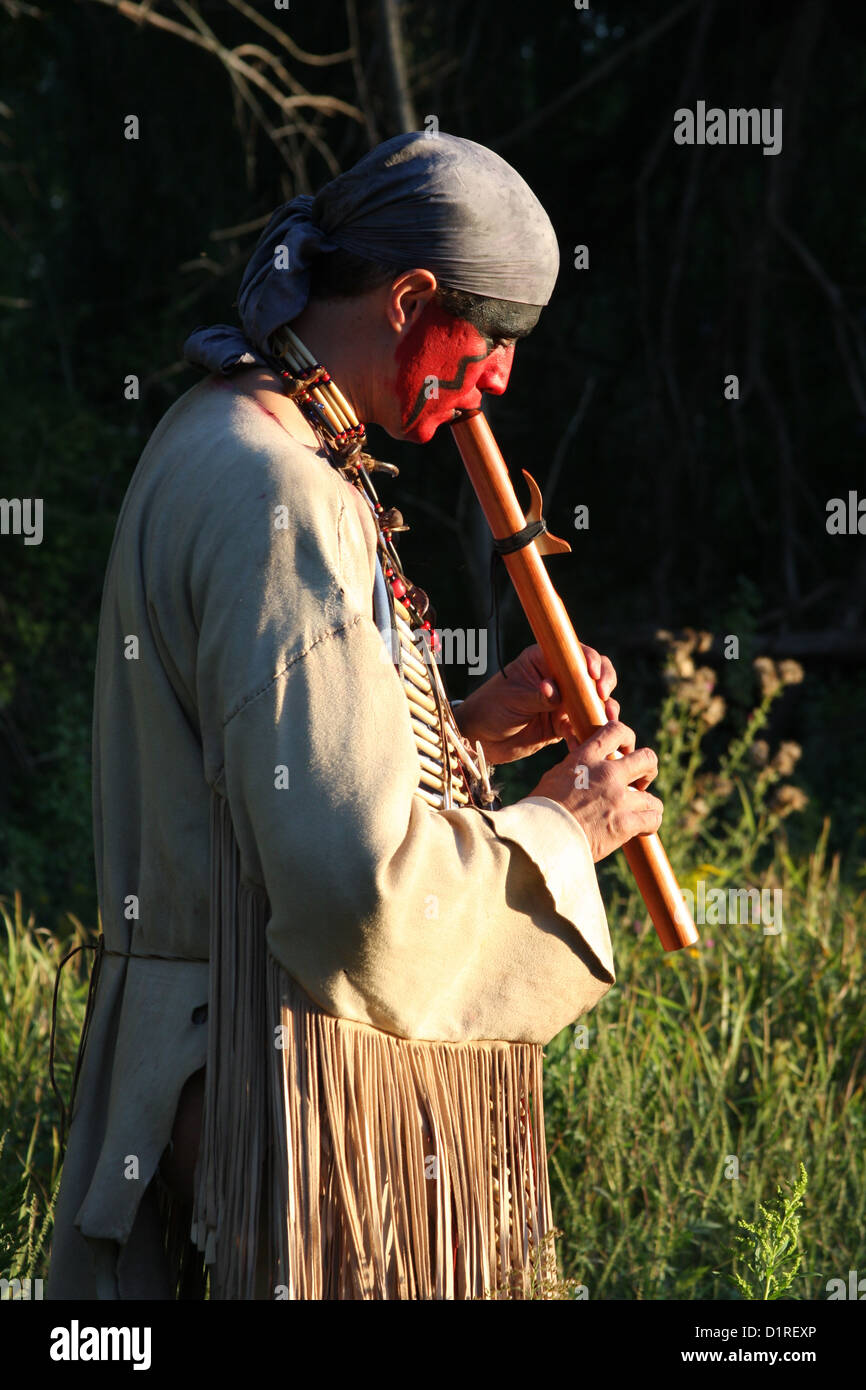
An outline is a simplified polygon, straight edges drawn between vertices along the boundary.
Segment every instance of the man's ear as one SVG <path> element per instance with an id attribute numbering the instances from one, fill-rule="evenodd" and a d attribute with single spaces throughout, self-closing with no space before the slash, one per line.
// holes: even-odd
<path id="1" fill-rule="evenodd" d="M 402 334 L 412 327 L 426 306 L 434 297 L 437 287 L 437 280 L 433 273 L 425 269 L 416 269 L 401 274 L 392 284 L 389 290 L 386 306 L 386 313 L 390 327 L 398 334 Z"/>

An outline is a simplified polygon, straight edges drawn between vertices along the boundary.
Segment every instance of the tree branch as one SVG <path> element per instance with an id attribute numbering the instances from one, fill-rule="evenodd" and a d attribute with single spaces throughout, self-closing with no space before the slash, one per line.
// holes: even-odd
<path id="1" fill-rule="evenodd" d="M 244 0 L 229 0 L 230 5 L 281 44 L 295 59 L 310 66 L 327 66 L 341 63 L 352 59 L 354 55 L 353 48 L 327 55 L 317 55 L 304 51 L 280 28 L 266 19 Z"/>
<path id="2" fill-rule="evenodd" d="M 559 96 L 507 133 L 490 143 L 493 149 L 499 151 L 516 142 L 573 101 L 578 96 L 610 75 L 638 52 L 648 46 L 687 15 L 701 0 L 685 0 L 655 24 L 651 25 L 609 58 L 599 64 L 584 78 L 564 89 Z"/>
<path id="3" fill-rule="evenodd" d="M 398 0 L 380 0 L 379 6 L 386 46 L 393 100 L 395 122 L 398 132 L 407 133 L 417 129 L 417 120 L 412 99 L 405 54 L 405 47 Z"/>
<path id="4" fill-rule="evenodd" d="M 183 39 L 214 54 L 231 70 L 239 73 L 263 91 L 285 112 L 299 108 L 310 107 L 328 114 L 342 114 L 364 125 L 364 115 L 358 108 L 335 97 L 307 93 L 291 96 L 284 95 L 260 73 L 219 42 L 216 37 L 203 34 L 147 7 L 143 0 L 139 4 L 132 0 L 92 0 L 114 9 L 135 22 L 145 22 Z M 179 8 L 189 15 L 190 7 L 184 5 L 183 0 L 175 0 Z M 201 16 L 196 16 L 202 24 Z"/>

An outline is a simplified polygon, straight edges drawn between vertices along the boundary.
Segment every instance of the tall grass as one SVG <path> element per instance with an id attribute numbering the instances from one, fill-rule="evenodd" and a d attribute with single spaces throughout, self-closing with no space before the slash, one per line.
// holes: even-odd
<path id="1" fill-rule="evenodd" d="M 759 736 L 785 684 L 799 681 L 798 668 L 759 663 L 761 700 L 718 760 L 705 757 L 705 738 L 727 715 L 705 668 L 694 669 L 701 636 L 669 644 L 670 694 L 662 712 L 660 789 L 667 803 L 663 836 L 682 885 L 693 887 L 701 876 L 722 887 L 772 886 L 782 892 L 783 928 L 768 936 L 759 923 L 700 926 L 701 947 L 664 955 L 619 855 L 601 867 L 617 965 L 617 983 L 590 1016 L 560 1034 L 546 1049 L 546 1118 L 562 1283 L 537 1296 L 693 1300 L 742 1297 L 734 1278 L 749 1274 L 749 1253 L 736 1238 L 782 1187 L 792 1188 L 803 1164 L 808 1174 L 797 1241 L 802 1258 L 786 1298 L 822 1299 L 828 1279 L 866 1268 L 866 1110 L 863 1087 L 866 1019 L 862 989 L 864 892 L 840 879 L 838 859 L 827 857 L 828 824 L 810 854 L 790 854 L 784 822 L 805 800 L 784 778 L 791 775 L 799 750 L 786 743 L 774 754 Z M 54 973 L 59 957 L 86 936 L 74 917 L 63 945 L 37 926 L 16 901 L 0 905 L 0 999 L 5 1019 L 0 1044 L 0 1276 L 44 1277 L 60 1160 L 57 1110 L 48 1083 L 48 1041 Z M 58 1079 L 67 1098 L 86 995 L 87 953 L 65 968 L 58 1023 Z"/>
<path id="2" fill-rule="evenodd" d="M 612 911 L 619 981 L 587 1020 L 588 1038 L 567 1029 L 546 1050 L 547 1129 L 563 1270 L 587 1286 L 590 1297 L 707 1299 L 731 1297 L 732 1237 L 739 1217 L 750 1219 L 781 1182 L 794 1180 L 803 1162 L 810 1178 L 800 1234 L 806 1256 L 788 1297 L 819 1298 L 828 1279 L 866 1265 L 866 1188 L 863 1159 L 866 1135 L 862 1069 L 866 1031 L 861 990 L 863 899 L 840 887 L 835 865 L 826 867 L 824 837 L 804 866 L 792 866 L 781 856 L 775 867 L 786 897 L 782 935 L 765 937 L 760 926 L 703 927 L 714 945 L 663 956 L 654 935 L 633 932 L 634 904 L 622 898 L 620 912 Z"/>
<path id="3" fill-rule="evenodd" d="M 44 1278 L 61 1164 L 58 1106 L 49 1082 L 49 1047 L 52 1000 L 56 968 L 65 951 L 84 941 L 86 933 L 78 920 L 70 917 L 70 935 L 62 945 L 30 916 L 25 918 L 20 895 L 11 903 L 0 900 L 0 1008 L 4 1022 L 0 1034 L 0 1278 Z M 87 992 L 87 981 L 78 956 L 65 969 L 58 1010 L 56 1080 L 67 1100 Z"/>
<path id="4" fill-rule="evenodd" d="M 784 821 L 806 801 L 799 789 L 781 781 L 795 768 L 799 749 L 784 743 L 775 756 L 759 736 L 774 700 L 803 676 L 795 663 L 756 662 L 762 695 L 742 730 L 735 731 L 714 772 L 705 768 L 702 751 L 705 735 L 726 716 L 706 668 L 695 669 L 692 657 L 702 635 L 687 644 L 671 641 L 670 688 L 659 735 L 660 787 L 666 806 L 663 837 L 682 886 L 694 888 L 700 876 L 722 888 L 770 887 L 782 891 L 782 932 L 766 935 L 760 922 L 700 925 L 700 947 L 664 955 L 622 863 L 610 861 L 603 872 L 618 982 L 582 1025 L 562 1032 L 546 1050 L 545 1086 L 548 1141 L 562 1269 L 597 1299 L 709 1299 L 736 1297 L 738 1221 L 751 1221 L 782 1184 L 794 1184 L 803 1163 L 809 1176 L 798 1241 L 804 1257 L 786 1297 L 821 1299 L 829 1279 L 866 1266 L 866 1187 L 863 1158 L 866 1121 L 863 1086 L 866 1016 L 862 989 L 864 892 L 840 882 L 838 857 L 827 863 L 827 822 L 813 851 L 796 862 L 789 853 Z"/>

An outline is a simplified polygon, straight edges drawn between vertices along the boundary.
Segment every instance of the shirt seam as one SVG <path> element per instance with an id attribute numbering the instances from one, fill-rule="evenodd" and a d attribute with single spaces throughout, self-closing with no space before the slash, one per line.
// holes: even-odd
<path id="1" fill-rule="evenodd" d="M 240 712 L 272 688 L 275 683 L 288 673 L 290 669 L 322 642 L 348 631 L 363 619 L 363 614 L 358 614 L 348 622 L 319 634 L 302 650 L 294 654 L 283 667 L 265 682 L 262 686 L 243 697 L 227 716 L 223 723 L 223 730 L 227 729 L 229 725 Z"/>

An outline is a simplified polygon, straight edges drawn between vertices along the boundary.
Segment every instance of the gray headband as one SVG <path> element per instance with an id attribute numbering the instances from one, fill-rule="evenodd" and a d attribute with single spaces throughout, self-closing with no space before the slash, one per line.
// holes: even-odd
<path id="1" fill-rule="evenodd" d="M 315 198 L 302 194 L 277 210 L 265 229 L 245 271 L 237 299 L 244 331 L 225 325 L 197 329 L 183 345 L 187 359 L 212 371 L 227 373 L 239 365 L 264 363 L 268 339 L 276 329 L 298 317 L 309 298 L 310 264 L 316 255 L 340 249 L 374 261 L 432 271 L 444 286 L 491 298 L 538 306 L 547 305 L 558 273 L 559 257 L 555 232 L 543 207 L 520 175 L 497 154 L 471 141 L 441 132 L 434 134 L 405 133 L 379 145 L 348 170 L 327 184 Z"/>

